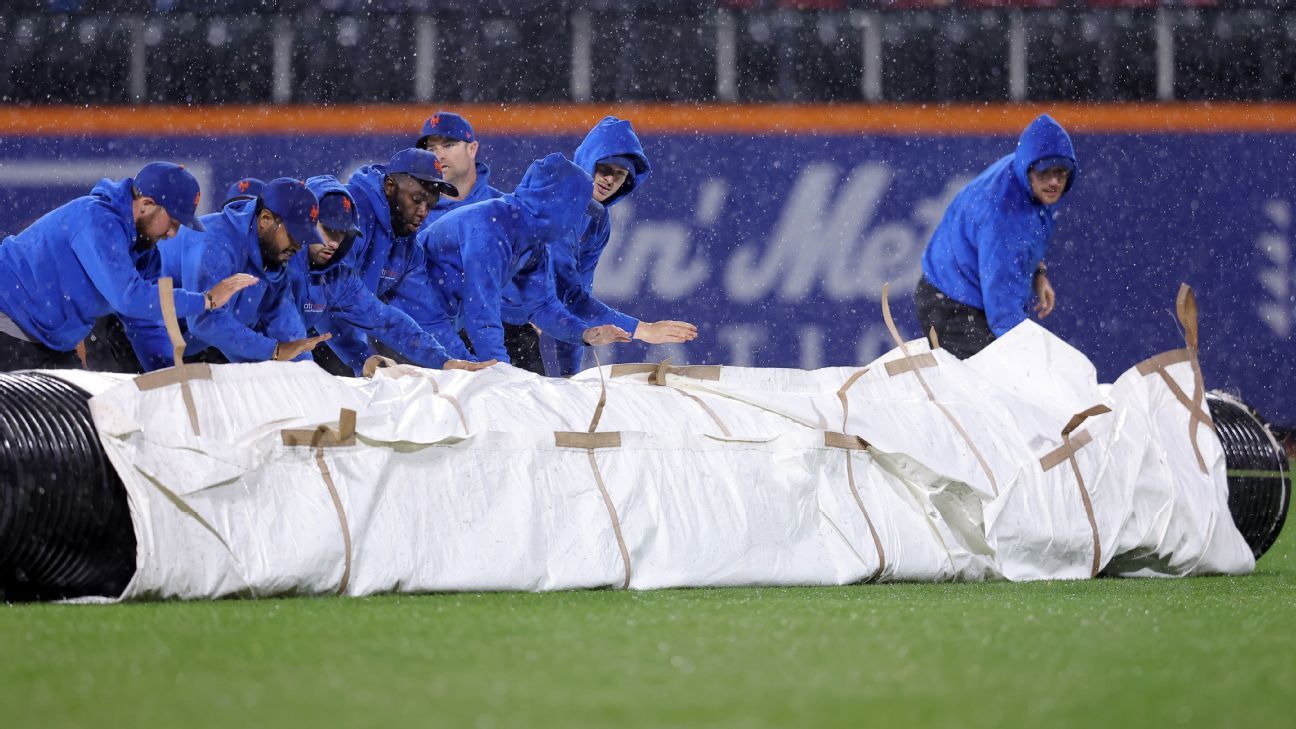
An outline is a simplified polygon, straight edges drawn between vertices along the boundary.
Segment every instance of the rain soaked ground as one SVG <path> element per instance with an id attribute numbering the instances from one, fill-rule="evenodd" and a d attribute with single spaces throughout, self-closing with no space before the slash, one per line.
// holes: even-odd
<path id="1" fill-rule="evenodd" d="M 216 727 L 420 726 L 491 727 L 558 726 L 921 726 L 998 727 L 1195 726 L 1286 726 L 1291 721 L 1296 670 L 1296 529 L 1289 528 L 1249 577 L 955 585 L 919 584 L 807 588 L 484 594 L 80 606 L 46 605 L 0 606 L 0 709 L 5 727 L 163 726 Z"/>

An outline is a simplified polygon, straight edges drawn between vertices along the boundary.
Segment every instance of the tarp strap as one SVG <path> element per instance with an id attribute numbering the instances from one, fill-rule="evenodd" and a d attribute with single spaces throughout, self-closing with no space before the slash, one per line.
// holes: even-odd
<path id="1" fill-rule="evenodd" d="M 1072 436 L 1065 437 L 1063 445 L 1041 457 L 1039 463 L 1043 471 L 1047 472 L 1061 464 L 1068 461 L 1074 453 L 1090 443 L 1092 438 L 1088 431 L 1082 430 Z"/>
<path id="2" fill-rule="evenodd" d="M 596 347 L 590 347 L 596 362 L 596 368 L 599 374 L 600 382 L 600 396 L 587 431 L 593 434 L 596 430 L 606 405 L 607 395 L 606 381 L 603 374 Z"/>
<path id="3" fill-rule="evenodd" d="M 183 355 L 186 345 L 180 329 L 175 307 L 173 280 L 169 277 L 162 277 L 158 280 L 159 302 L 165 327 L 173 349 L 173 367 L 146 374 L 134 379 L 138 390 L 144 391 L 174 384 L 180 384 L 182 398 L 194 435 L 201 435 L 195 401 L 189 383 L 189 379 L 212 379 L 209 365 L 196 365 L 191 369 L 183 364 Z"/>
<path id="4" fill-rule="evenodd" d="M 596 449 L 621 447 L 620 432 L 587 433 L 575 432 L 555 432 L 555 446 L 562 448 L 578 448 L 586 450 L 591 469 L 613 529 L 619 552 L 623 563 L 624 577 L 622 589 L 628 589 L 632 574 L 632 568 L 628 549 L 622 532 L 618 513 L 605 484 L 595 456 Z"/>
<path id="5" fill-rule="evenodd" d="M 281 431 L 283 446 L 308 446 L 315 450 L 315 461 L 331 498 L 339 521 L 344 547 L 344 571 L 335 594 L 344 595 L 348 587 L 353 563 L 353 545 L 346 513 L 325 458 L 325 448 L 351 446 L 356 444 L 356 410 L 342 409 L 339 414 L 338 427 L 334 429 L 322 424 L 314 429 L 286 429 Z"/>
<path id="6" fill-rule="evenodd" d="M 642 374 L 650 374 L 649 380 L 650 384 L 664 384 L 661 380 L 660 374 L 664 373 L 698 380 L 717 381 L 720 377 L 722 367 L 718 365 L 699 365 L 667 366 L 663 368 L 669 362 L 669 358 L 658 364 L 642 363 L 614 364 L 610 370 L 610 376 L 614 378 Z"/>
<path id="7" fill-rule="evenodd" d="M 1203 424 L 1218 436 L 1213 420 L 1204 406 L 1205 387 L 1198 356 L 1199 333 L 1198 326 L 1198 309 L 1192 288 L 1183 282 L 1180 287 L 1176 299 L 1176 314 L 1184 332 L 1186 348 L 1166 352 L 1139 363 L 1136 367 L 1138 372 L 1146 377 L 1156 372 L 1174 396 L 1189 412 L 1189 439 L 1199 470 L 1204 474 L 1209 472 L 1199 446 L 1197 436 L 1198 427 Z M 1170 365 L 1189 362 L 1193 375 L 1193 392 L 1190 397 L 1166 370 Z"/>
<path id="8" fill-rule="evenodd" d="M 404 376 L 415 375 L 426 381 L 430 384 L 434 394 L 450 403 L 455 410 L 465 433 L 469 432 L 465 411 L 455 396 L 440 392 L 438 383 L 435 378 L 430 372 L 423 369 L 403 366 L 391 359 L 378 355 L 373 355 L 368 358 L 363 366 L 362 373 L 365 378 L 372 378 L 379 369 L 390 369 L 391 373 L 385 375 L 393 379 L 399 379 Z"/>
<path id="9" fill-rule="evenodd" d="M 918 380 L 928 398 L 941 412 L 968 446 L 988 480 L 994 495 L 998 495 L 997 479 L 983 455 L 964 427 L 945 406 L 936 399 L 933 392 L 923 376 L 920 368 L 913 368 L 905 371 L 911 371 Z M 883 317 L 890 333 L 907 360 L 911 357 L 906 343 L 895 324 L 889 306 L 889 283 L 884 283 L 881 300 Z"/>
<path id="10" fill-rule="evenodd" d="M 864 368 L 852 373 L 839 389 L 837 393 L 839 399 L 842 405 L 843 415 L 842 429 L 846 430 L 849 411 L 849 402 L 846 393 L 860 378 L 868 372 L 868 368 Z"/>
<path id="11" fill-rule="evenodd" d="M 1063 436 L 1064 447 L 1068 450 L 1067 456 L 1077 483 L 1082 501 L 1092 534 L 1093 555 L 1090 578 L 1097 577 L 1101 564 L 1101 550 L 1100 539 L 1092 502 L 1074 453 L 1083 445 L 1082 443 L 1072 448 L 1073 438 L 1065 432 Z M 1073 441 L 1078 441 L 1080 435 L 1086 436 L 1085 443 L 1089 442 L 1088 431 L 1081 431 Z"/>
<path id="12" fill-rule="evenodd" d="M 920 369 L 938 366 L 935 357 L 930 353 L 920 353 L 920 354 L 886 362 L 885 367 L 888 375 L 893 377 L 903 373 Z"/>
<path id="13" fill-rule="evenodd" d="M 939 338 L 935 326 L 933 326 L 929 329 L 928 336 L 929 342 L 932 349 L 939 349 L 940 347 Z"/>
<path id="14" fill-rule="evenodd" d="M 843 450 L 846 458 L 846 466 L 849 487 L 853 498 L 869 529 L 878 557 L 878 565 L 872 574 L 867 578 L 866 582 L 877 582 L 886 567 L 886 555 L 881 539 L 860 495 L 853 472 L 853 451 L 860 451 L 867 448 L 867 443 L 860 437 L 825 430 L 824 443 L 826 447 Z"/>

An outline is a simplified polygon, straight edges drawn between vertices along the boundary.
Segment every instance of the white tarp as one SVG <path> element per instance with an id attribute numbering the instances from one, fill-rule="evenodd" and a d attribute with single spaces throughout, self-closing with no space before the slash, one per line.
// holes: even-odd
<path id="1" fill-rule="evenodd" d="M 1086 357 L 1029 321 L 966 362 L 915 341 L 864 367 L 810 371 L 724 367 L 590 370 L 570 380 L 542 378 L 504 365 L 473 373 L 400 367 L 378 370 L 372 379 L 335 379 L 308 362 L 216 366 L 187 384 L 201 435 L 195 434 L 179 383 L 78 382 L 97 393 L 90 405 L 105 448 L 125 483 L 138 540 L 138 571 L 122 599 L 298 594 L 746 585 L 832 585 L 863 581 L 1085 578 L 1097 573 L 1148 576 L 1250 572 L 1255 561 L 1229 516 L 1223 452 L 1209 424 L 1192 425 L 1191 412 L 1167 382 L 1190 394 L 1199 389 L 1189 362 L 1166 360 L 1164 375 L 1130 370 L 1111 386 L 1100 386 Z M 1063 437 L 1073 415 L 1101 407 Z M 340 411 L 357 413 L 352 435 Z"/>

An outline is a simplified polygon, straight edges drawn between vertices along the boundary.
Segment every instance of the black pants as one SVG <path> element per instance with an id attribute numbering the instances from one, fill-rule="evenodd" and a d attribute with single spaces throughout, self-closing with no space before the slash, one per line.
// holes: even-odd
<path id="1" fill-rule="evenodd" d="M 83 366 L 75 351 L 63 352 L 51 349 L 37 342 L 29 342 L 0 332 L 0 372 L 10 372 L 31 369 L 82 369 Z"/>
<path id="2" fill-rule="evenodd" d="M 514 366 L 523 369 L 542 375 L 546 374 L 540 347 L 540 334 L 531 324 L 515 325 L 503 322 L 505 347 Z"/>
<path id="3" fill-rule="evenodd" d="M 141 374 L 143 369 L 119 318 L 111 314 L 98 319 L 92 332 L 85 340 L 87 367 L 92 371 L 134 374 Z"/>
<path id="4" fill-rule="evenodd" d="M 941 347 L 960 359 L 965 359 L 979 352 L 995 339 L 983 310 L 955 301 L 928 282 L 925 277 L 920 280 L 915 291 L 914 298 L 920 324 L 924 335 L 934 327 Z"/>

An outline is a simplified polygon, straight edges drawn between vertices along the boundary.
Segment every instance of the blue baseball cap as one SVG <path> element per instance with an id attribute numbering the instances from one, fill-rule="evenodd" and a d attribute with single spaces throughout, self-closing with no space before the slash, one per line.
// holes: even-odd
<path id="1" fill-rule="evenodd" d="M 1075 161 L 1068 157 L 1060 155 L 1055 155 L 1042 158 L 1031 165 L 1030 169 L 1040 172 L 1052 169 L 1060 168 L 1064 169 L 1069 173 L 1073 173 L 1075 168 Z"/>
<path id="2" fill-rule="evenodd" d="M 420 143 L 424 141 L 427 137 L 438 136 L 460 141 L 469 142 L 474 141 L 474 136 L 472 128 L 465 118 L 452 112 L 438 111 L 426 119 L 422 127 Z"/>
<path id="3" fill-rule="evenodd" d="M 229 187 L 226 194 L 226 198 L 221 207 L 223 207 L 233 201 L 245 199 L 254 199 L 260 196 L 265 186 L 264 182 L 258 178 L 248 177 L 240 180 Z"/>
<path id="4" fill-rule="evenodd" d="M 458 197 L 459 193 L 456 187 L 444 179 L 441 163 L 433 152 L 417 148 L 407 148 L 394 154 L 386 166 L 387 174 L 400 173 L 407 174 L 423 182 L 424 186 L 453 197 Z"/>
<path id="5" fill-rule="evenodd" d="M 626 170 L 632 178 L 636 175 L 638 164 L 634 159 L 628 156 L 620 155 L 614 155 L 597 160 L 596 164 L 613 165 Z"/>
<path id="6" fill-rule="evenodd" d="M 364 237 L 357 224 L 358 216 L 353 202 L 347 194 L 340 192 L 328 192 L 319 201 L 319 223 L 327 229 L 351 235 Z"/>
<path id="7" fill-rule="evenodd" d="M 302 181 L 286 177 L 274 179 L 265 185 L 260 198 L 264 207 L 279 217 L 293 240 L 301 246 L 322 243 L 316 227 L 320 213 L 318 201 L 314 193 L 310 191 Z"/>
<path id="8" fill-rule="evenodd" d="M 181 165 L 165 162 L 152 162 L 141 169 L 134 179 L 134 188 L 143 196 L 150 197 L 164 209 L 172 219 L 181 224 L 198 231 L 205 230 L 195 214 L 201 198 L 200 186 L 195 177 Z"/>

